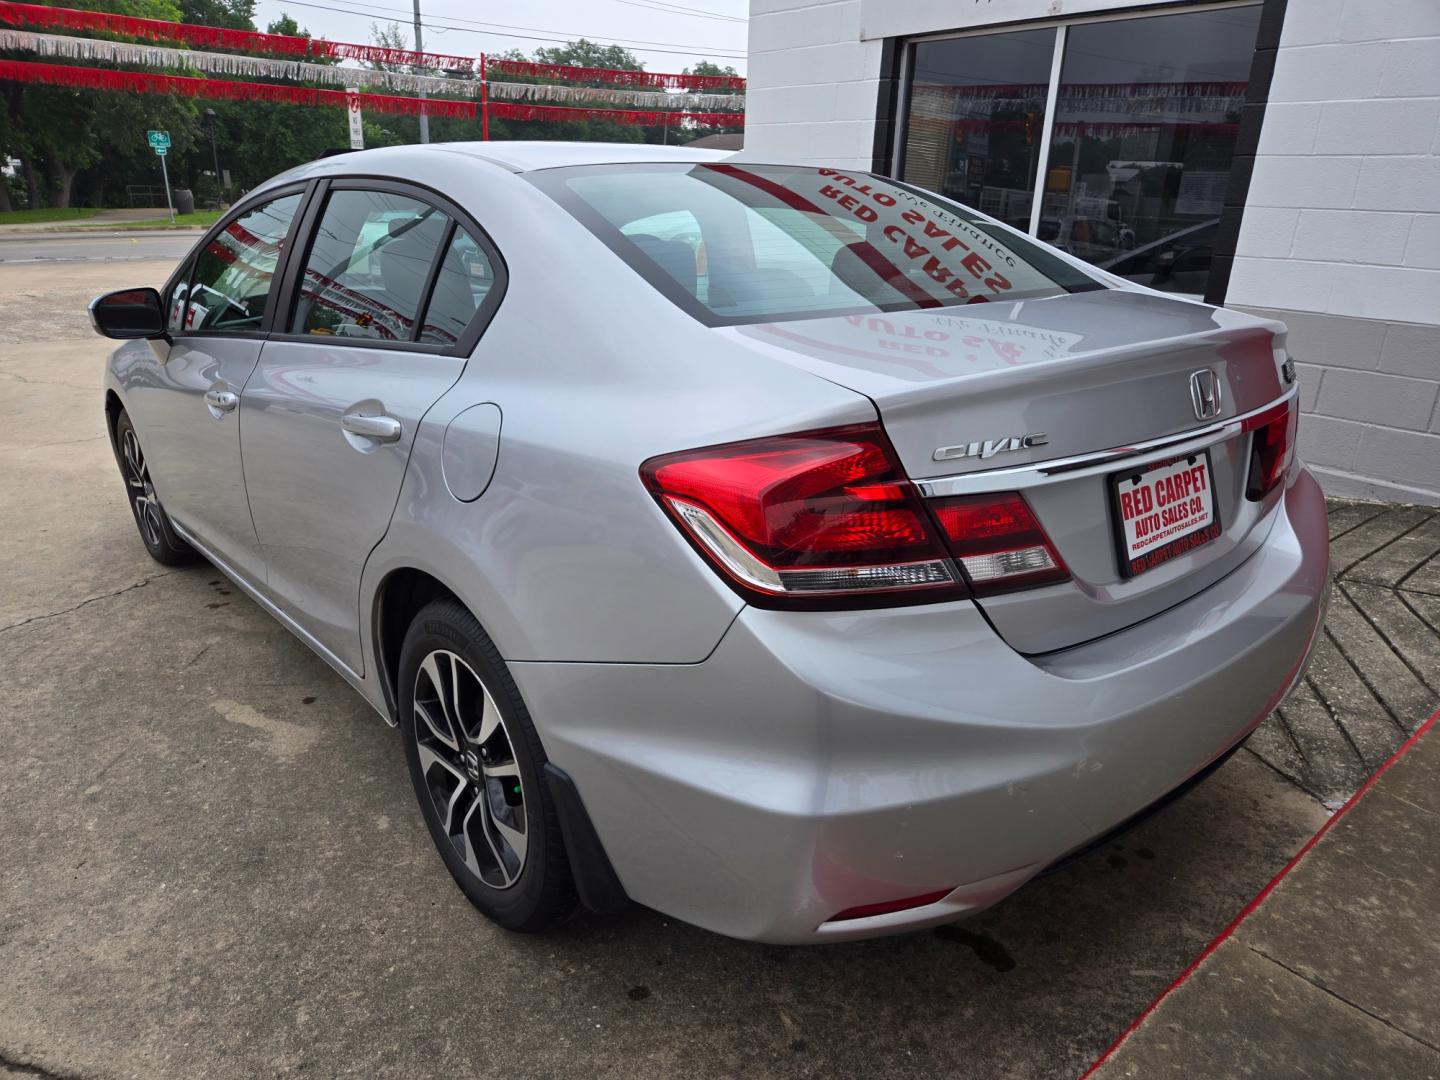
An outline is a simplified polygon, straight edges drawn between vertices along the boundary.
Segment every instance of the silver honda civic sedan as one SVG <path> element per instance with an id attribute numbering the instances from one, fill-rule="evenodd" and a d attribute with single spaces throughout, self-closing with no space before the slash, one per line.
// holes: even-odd
<path id="1" fill-rule="evenodd" d="M 98 332 L 121 340 L 105 376 L 108 425 L 143 543 L 159 562 L 208 559 L 349 681 L 401 735 L 420 809 L 445 864 L 476 907 L 505 928 L 541 931 L 584 905 L 605 912 L 631 901 L 729 936 L 788 944 L 855 939 L 953 921 L 988 905 L 1184 788 L 1238 745 L 1298 678 L 1315 637 L 1327 591 L 1326 509 L 1316 481 L 1296 459 L 1297 390 L 1283 325 L 1155 292 L 1093 268 L 962 205 L 879 175 L 661 147 L 480 142 L 402 147 L 333 156 L 287 172 L 253 192 L 202 239 L 163 286 L 109 293 L 90 306 Z"/>

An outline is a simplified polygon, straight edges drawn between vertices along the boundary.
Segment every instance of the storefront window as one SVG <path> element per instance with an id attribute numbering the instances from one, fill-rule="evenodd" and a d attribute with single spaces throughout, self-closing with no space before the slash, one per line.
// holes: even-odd
<path id="1" fill-rule="evenodd" d="M 902 176 L 1028 231 L 1112 272 L 1163 290 L 1200 295 L 1205 290 L 1243 107 L 1260 14 L 1258 5 L 1069 24 L 1062 33 L 1046 28 L 916 43 L 914 47 Z M 1046 114 L 1058 33 L 1063 52 L 1053 117 Z M 1038 169 L 1045 125 L 1052 124 L 1048 162 Z"/>
<path id="2" fill-rule="evenodd" d="M 946 195 L 1024 230 L 1029 226 L 1055 36 L 1053 28 L 920 43 L 916 44 L 903 176 L 908 181 Z"/>
<path id="3" fill-rule="evenodd" d="M 1204 292 L 1240 121 L 1260 12 L 1251 7 L 1076 25 L 1067 32 L 1038 236 L 1091 262 L 1153 287 L 1188 293 Z"/>

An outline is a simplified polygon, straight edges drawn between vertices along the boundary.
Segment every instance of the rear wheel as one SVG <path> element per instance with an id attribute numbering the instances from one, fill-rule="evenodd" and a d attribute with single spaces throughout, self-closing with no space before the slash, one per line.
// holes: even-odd
<path id="1" fill-rule="evenodd" d="M 195 551 L 175 533 L 151 482 L 149 468 L 137 434 L 127 412 L 121 409 L 115 421 L 115 450 L 129 500 L 143 543 L 152 558 L 164 565 L 177 566 L 194 561 Z"/>
<path id="2" fill-rule="evenodd" d="M 547 929 L 574 912 L 577 900 L 554 805 L 545 783 L 543 747 L 501 657 L 472 615 L 457 601 L 446 599 L 433 602 L 417 615 L 406 636 L 400 659 L 401 726 L 412 781 L 427 825 L 444 862 L 462 891 L 484 914 L 507 929 L 530 932 Z"/>

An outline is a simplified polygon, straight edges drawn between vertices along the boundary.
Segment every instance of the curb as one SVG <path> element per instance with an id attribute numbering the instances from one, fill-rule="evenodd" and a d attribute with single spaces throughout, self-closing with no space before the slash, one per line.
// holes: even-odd
<path id="1" fill-rule="evenodd" d="M 1258 909 L 1280 883 L 1341 818 L 1346 814 L 1393 765 L 1397 763 L 1440 718 L 1438 709 L 1412 733 L 1401 745 L 1321 827 L 1280 870 L 1239 912 L 1183 971 L 1143 1009 L 1129 1025 L 1080 1076 L 1078 1080 L 1089 1080 L 1148 1018 L 1169 995 L 1187 982 L 1209 956 L 1234 934 L 1245 920 Z"/>

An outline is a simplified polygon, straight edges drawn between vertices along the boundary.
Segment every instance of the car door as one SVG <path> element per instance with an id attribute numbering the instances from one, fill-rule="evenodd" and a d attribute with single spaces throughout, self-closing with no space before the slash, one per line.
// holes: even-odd
<path id="1" fill-rule="evenodd" d="M 498 257 L 473 225 L 456 225 L 457 210 L 440 198 L 400 184 L 337 180 L 328 184 L 316 211 L 310 246 L 287 274 L 288 310 L 267 343 L 242 395 L 243 459 L 251 513 L 266 562 L 268 593 L 305 631 L 353 671 L 362 672 L 358 609 L 360 576 L 368 555 L 389 527 L 418 423 L 433 403 L 457 381 L 484 319 L 497 301 Z"/>
<path id="2" fill-rule="evenodd" d="M 126 402 L 144 445 L 158 495 L 172 519 L 223 560 L 252 580 L 263 581 L 264 563 L 250 515 L 242 472 L 239 395 L 260 357 L 269 306 L 277 293 L 276 271 L 288 234 L 294 226 L 304 195 L 303 187 L 285 191 L 242 209 L 205 240 L 173 284 L 168 299 L 170 342 L 155 342 L 154 363 L 126 377 Z"/>

